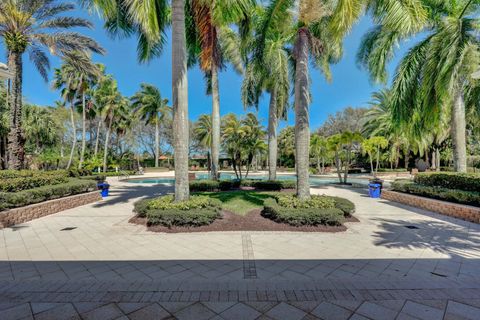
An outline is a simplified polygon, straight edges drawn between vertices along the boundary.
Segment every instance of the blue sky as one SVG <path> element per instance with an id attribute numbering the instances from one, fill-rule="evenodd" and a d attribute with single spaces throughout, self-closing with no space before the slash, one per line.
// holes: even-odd
<path id="1" fill-rule="evenodd" d="M 315 128 L 321 125 L 328 115 L 349 106 L 360 107 L 367 105 L 372 92 L 382 87 L 370 83 L 367 71 L 359 69 L 355 62 L 355 56 L 362 37 L 371 26 L 369 18 L 363 18 L 354 28 L 351 34 L 345 39 L 344 50 L 344 55 L 341 61 L 332 67 L 333 80 L 328 84 L 317 69 L 311 69 L 311 90 L 313 97 L 311 108 L 311 127 Z M 141 82 L 156 84 L 166 98 L 171 99 L 171 46 L 167 45 L 163 55 L 148 64 L 138 64 L 136 54 L 136 42 L 135 38 L 125 39 L 113 39 L 102 29 L 103 23 L 97 16 L 91 16 L 84 10 L 79 9 L 72 14 L 89 18 L 95 25 L 95 30 L 81 30 L 86 34 L 95 38 L 107 51 L 106 56 L 94 56 L 94 60 L 105 64 L 107 68 L 107 73 L 113 74 L 117 80 L 120 89 L 124 95 L 131 96 L 138 88 Z M 41 105 L 51 105 L 54 101 L 59 99 L 59 93 L 51 89 L 51 76 L 49 84 L 44 82 L 25 54 L 24 81 L 24 95 L 29 102 Z M 241 102 L 240 93 L 242 78 L 229 68 L 220 74 L 220 102 L 222 115 L 232 112 L 241 114 L 245 112 Z M 211 98 L 205 94 L 205 87 L 203 75 L 196 66 L 189 71 L 189 107 L 190 119 L 195 120 L 201 114 L 210 112 L 211 106 Z M 265 94 L 260 105 L 259 116 L 265 125 L 268 113 L 268 98 Z M 52 69 L 49 75 L 53 75 L 53 68 L 59 66 L 60 62 L 58 58 L 52 58 Z M 394 59 L 389 68 L 391 74 L 398 59 Z M 293 124 L 293 115 L 290 111 L 288 123 Z"/>

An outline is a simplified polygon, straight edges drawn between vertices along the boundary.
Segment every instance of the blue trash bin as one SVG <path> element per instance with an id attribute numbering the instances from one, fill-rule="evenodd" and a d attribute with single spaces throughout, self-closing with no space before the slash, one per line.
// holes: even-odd
<path id="1" fill-rule="evenodd" d="M 107 183 L 100 183 L 102 184 L 98 184 L 98 186 L 101 190 L 101 196 L 104 197 L 108 197 L 109 193 L 109 184 Z"/>
<path id="2" fill-rule="evenodd" d="M 369 196 L 373 198 L 380 198 L 381 193 L 381 189 L 382 185 L 378 183 L 369 183 Z"/>

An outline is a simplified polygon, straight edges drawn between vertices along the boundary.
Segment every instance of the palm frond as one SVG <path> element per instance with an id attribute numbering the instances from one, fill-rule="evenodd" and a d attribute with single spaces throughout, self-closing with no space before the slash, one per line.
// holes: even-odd
<path id="1" fill-rule="evenodd" d="M 29 57 L 31 62 L 33 63 L 40 74 L 45 81 L 48 81 L 48 71 L 50 68 L 50 63 L 48 58 L 44 51 L 43 51 L 37 46 L 30 46 L 28 50 Z"/>

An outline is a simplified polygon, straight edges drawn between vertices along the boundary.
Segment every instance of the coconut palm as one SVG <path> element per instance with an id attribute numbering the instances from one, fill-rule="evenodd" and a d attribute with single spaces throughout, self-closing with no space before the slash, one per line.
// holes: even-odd
<path id="1" fill-rule="evenodd" d="M 224 67 L 226 62 L 231 62 L 237 71 L 242 73 L 243 69 L 241 53 L 238 44 L 240 42 L 239 37 L 230 27 L 233 24 L 237 24 L 240 29 L 245 25 L 253 8 L 254 1 L 250 0 L 232 0 L 228 1 L 216 0 L 207 1 L 203 0 L 190 0 L 188 3 L 188 10 L 186 13 L 189 17 L 190 24 L 188 42 L 191 63 L 197 59 L 199 60 L 200 69 L 204 72 L 207 80 L 207 93 L 211 94 L 212 98 L 212 120 L 211 171 L 212 179 L 218 179 L 218 169 L 220 146 L 220 106 L 218 74 Z"/>
<path id="2" fill-rule="evenodd" d="M 278 142 L 277 131 L 279 119 L 286 119 L 287 109 L 289 104 L 288 100 L 290 92 L 290 68 L 289 63 L 292 57 L 291 53 L 287 46 L 294 34 L 290 23 L 286 22 L 278 28 L 266 28 L 268 16 L 266 10 L 258 10 L 257 11 L 259 18 L 256 24 L 255 37 L 252 41 L 251 45 L 255 47 L 249 60 L 248 59 L 244 80 L 242 86 L 242 98 L 243 102 L 246 107 L 258 107 L 258 102 L 263 91 L 268 92 L 270 96 L 268 126 L 268 156 L 269 180 L 275 180 L 278 154 Z"/>
<path id="3" fill-rule="evenodd" d="M 165 30 L 171 22 L 172 28 L 172 86 L 173 116 L 175 171 L 175 201 L 187 200 L 189 196 L 188 165 L 189 145 L 188 96 L 187 63 L 187 52 L 185 26 L 185 0 L 171 0 L 171 12 L 169 9 L 167 0 L 149 1 L 114 0 L 81 0 L 84 4 L 97 7 L 105 20 L 105 28 L 114 34 L 123 34 L 130 35 L 135 33 L 138 37 L 138 57 L 140 61 L 148 61 L 161 54 L 166 40 Z"/>
<path id="4" fill-rule="evenodd" d="M 171 113 L 171 109 L 168 105 L 168 99 L 162 98 L 160 91 L 158 88 L 150 84 L 141 84 L 141 88 L 131 99 L 132 105 L 136 113 L 139 113 L 142 120 L 155 127 L 155 167 L 159 167 L 160 145 L 160 126 L 162 121 Z"/>
<path id="5" fill-rule="evenodd" d="M 398 123 L 403 123 L 411 121 L 413 116 L 417 116 L 422 120 L 419 124 L 419 130 L 427 132 L 439 124 L 441 115 L 446 113 L 450 114 L 451 137 L 454 149 L 454 166 L 456 171 L 466 172 L 466 164 L 465 101 L 473 101 L 469 96 L 475 86 L 470 76 L 480 63 L 480 57 L 477 53 L 480 49 L 480 43 L 477 36 L 478 28 L 478 20 L 475 16 L 480 8 L 480 4 L 474 1 L 465 0 L 453 2 L 438 2 L 428 1 L 428 15 L 425 23 L 416 32 L 400 34 L 389 26 L 381 23 L 366 37 L 361 52 L 361 62 L 368 67 L 374 78 L 382 80 L 385 74 L 385 63 L 378 63 L 378 52 L 383 52 L 386 62 L 390 57 L 395 43 L 400 39 L 408 38 L 420 31 L 427 33 L 417 44 L 413 46 L 403 58 L 398 66 L 392 86 L 392 94 L 393 114 Z M 395 38 L 394 42 L 383 41 L 389 37 Z"/>
<path id="6" fill-rule="evenodd" d="M 207 150 L 207 158 L 208 168 L 210 171 L 211 165 L 211 160 L 210 151 L 212 140 L 212 128 L 211 115 L 202 114 L 196 122 L 194 128 L 194 133 L 195 137 L 199 144 L 202 148 Z"/>
<path id="7" fill-rule="evenodd" d="M 47 80 L 47 73 L 50 66 L 48 57 L 42 47 L 46 48 L 52 53 L 58 55 L 68 55 L 73 51 L 91 51 L 100 53 L 104 50 L 92 39 L 75 32 L 68 32 L 64 30 L 76 27 L 91 27 L 91 23 L 84 19 L 64 15 L 75 8 L 72 3 L 59 2 L 52 0 L 5 0 L 0 3 L 0 35 L 4 40 L 7 52 L 9 69 L 14 75 L 11 81 L 10 118 L 9 149 L 9 169 L 22 169 L 24 157 L 24 140 L 21 123 L 22 106 L 23 62 L 23 53 L 28 52 L 30 58 L 43 78 Z"/>

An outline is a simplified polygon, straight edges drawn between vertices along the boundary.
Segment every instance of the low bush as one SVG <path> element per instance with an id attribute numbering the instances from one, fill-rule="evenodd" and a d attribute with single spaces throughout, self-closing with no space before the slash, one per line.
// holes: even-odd
<path id="1" fill-rule="evenodd" d="M 340 226 L 344 220 L 344 214 L 341 209 L 333 208 L 325 208 L 321 209 L 312 207 L 308 208 L 297 208 L 293 209 L 280 206 L 276 199 L 271 198 L 264 200 L 264 209 L 262 212 L 263 216 L 279 223 L 286 223 L 293 226 L 315 226 L 319 225 Z"/>
<path id="2" fill-rule="evenodd" d="M 89 174 L 87 175 L 102 175 L 106 177 L 113 177 L 122 176 L 126 174 L 129 175 L 135 175 L 136 172 L 132 170 L 123 170 L 118 172 L 114 171 L 100 172 L 101 173 L 96 172 L 92 172 Z"/>
<path id="3" fill-rule="evenodd" d="M 452 189 L 443 187 L 423 185 L 423 184 L 416 183 L 410 180 L 397 180 L 393 182 L 392 181 L 391 186 L 394 191 L 397 191 L 436 199 L 470 205 L 480 206 L 480 192 L 476 191 L 468 191 L 457 189 Z"/>
<path id="4" fill-rule="evenodd" d="M 134 204 L 134 210 L 139 217 L 146 217 L 149 225 L 159 224 L 167 227 L 178 226 L 192 226 L 192 227 L 210 224 L 216 219 L 220 217 L 221 201 L 205 196 L 191 196 L 188 201 L 174 202 L 174 197 L 169 195 L 157 198 L 140 200 Z"/>
<path id="5" fill-rule="evenodd" d="M 345 217 L 348 217 L 352 215 L 355 211 L 355 207 L 354 203 L 347 199 L 339 197 L 331 197 L 334 199 L 335 203 L 335 208 L 342 210 L 342 213 L 343 211 Z"/>
<path id="6" fill-rule="evenodd" d="M 96 182 L 92 180 L 69 179 L 69 181 L 65 183 L 54 185 L 48 185 L 17 192 L 0 192 L 0 210 L 24 206 L 45 201 L 59 198 L 71 195 L 83 193 L 96 190 Z"/>
<path id="7" fill-rule="evenodd" d="M 335 208 L 335 200 L 331 197 L 320 195 L 312 195 L 309 200 L 300 200 L 296 195 L 292 194 L 280 194 L 275 196 L 278 205 L 284 208 L 289 208 L 293 209 L 302 208 L 315 208 L 320 209 Z"/>
<path id="8" fill-rule="evenodd" d="M 66 176 L 65 172 L 61 171 L 52 171 L 48 172 L 38 171 L 32 171 L 31 176 L 25 175 L 28 173 L 21 173 L 25 176 L 21 176 L 6 178 L 2 178 L 0 181 L 0 191 L 5 192 L 16 192 L 48 185 L 54 185 L 64 183 L 68 181 L 68 177 Z"/>
<path id="9" fill-rule="evenodd" d="M 73 177 L 79 177 L 88 176 L 92 175 L 92 171 L 91 170 L 75 168 L 71 167 L 68 171 L 67 170 L 68 176 Z"/>
<path id="10" fill-rule="evenodd" d="M 284 189 L 292 189 L 296 187 L 296 182 L 292 180 L 274 180 L 276 181 L 254 180 L 249 179 L 245 180 L 221 180 L 217 181 L 213 180 L 196 180 L 190 181 L 190 191 L 195 192 L 200 192 L 227 191 L 240 188 L 241 187 L 252 187 L 259 190 L 268 191 L 278 191 Z"/>
<path id="11" fill-rule="evenodd" d="M 442 172 L 434 172 L 430 173 L 419 173 L 415 176 L 414 181 L 418 184 L 426 186 L 439 187 L 451 189 L 456 189 L 466 191 L 480 190 L 480 174 L 468 173 Z"/>

